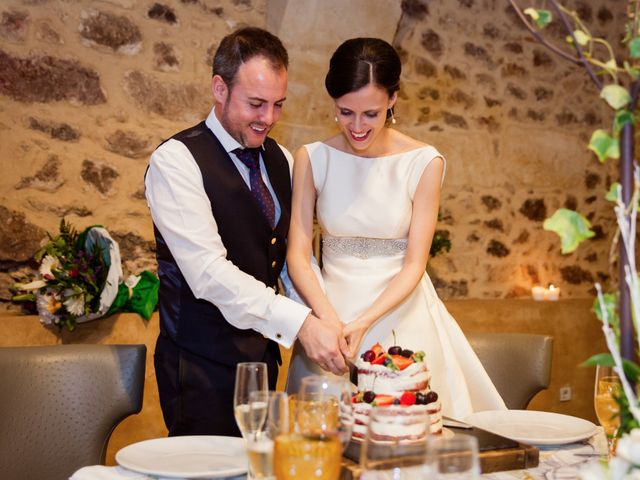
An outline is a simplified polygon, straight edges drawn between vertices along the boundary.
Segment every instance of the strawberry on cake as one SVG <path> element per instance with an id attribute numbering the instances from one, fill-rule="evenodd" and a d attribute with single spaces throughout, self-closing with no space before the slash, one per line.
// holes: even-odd
<path id="1" fill-rule="evenodd" d="M 430 374 L 424 360 L 424 352 L 416 352 L 396 346 L 391 346 L 386 353 L 379 343 L 363 353 L 356 363 L 358 375 L 358 391 L 352 398 L 355 420 L 352 437 L 364 439 L 371 410 L 374 406 L 396 406 L 407 415 L 416 415 L 428 413 L 430 421 L 430 430 L 432 434 L 442 433 L 442 417 L 441 406 L 437 393 L 429 389 Z M 402 439 L 411 437 L 410 431 L 389 431 L 387 436 L 391 439 Z"/>

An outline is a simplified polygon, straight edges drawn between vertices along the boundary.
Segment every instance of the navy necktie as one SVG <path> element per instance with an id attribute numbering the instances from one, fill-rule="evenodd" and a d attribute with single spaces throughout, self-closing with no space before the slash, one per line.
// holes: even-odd
<path id="1" fill-rule="evenodd" d="M 260 148 L 249 148 L 241 149 L 239 148 L 232 151 L 249 169 L 250 185 L 251 192 L 258 205 L 272 228 L 275 226 L 275 206 L 272 196 L 262 178 L 259 161 Z"/>

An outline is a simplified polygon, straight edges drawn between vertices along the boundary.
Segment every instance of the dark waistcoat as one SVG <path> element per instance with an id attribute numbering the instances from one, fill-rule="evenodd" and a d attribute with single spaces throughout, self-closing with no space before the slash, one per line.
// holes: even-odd
<path id="1" fill-rule="evenodd" d="M 195 159 L 202 173 L 204 188 L 209 199 L 222 241 L 227 251 L 227 258 L 241 270 L 275 289 L 285 260 L 286 250 L 285 240 L 290 218 L 291 196 L 291 182 L 288 162 L 277 143 L 267 137 L 262 155 L 272 187 L 276 194 L 281 208 L 281 215 L 275 230 L 271 228 L 233 162 L 213 133 L 202 123 L 171 137 L 184 143 Z M 261 361 L 268 345 L 277 351 L 277 345 L 254 330 L 241 330 L 227 322 L 218 308 L 208 301 L 195 298 L 159 231 L 154 225 L 160 283 L 159 301 L 161 334 L 168 336 L 180 347 L 218 362 L 231 365 L 244 361 Z"/>

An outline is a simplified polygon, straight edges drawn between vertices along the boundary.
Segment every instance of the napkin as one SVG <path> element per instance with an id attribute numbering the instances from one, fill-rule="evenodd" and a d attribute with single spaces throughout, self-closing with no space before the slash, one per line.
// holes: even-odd
<path id="1" fill-rule="evenodd" d="M 72 475 L 69 480 L 148 480 L 178 480 L 175 478 L 167 478 L 147 476 L 147 475 L 135 472 L 119 466 L 114 467 L 110 467 L 99 465 L 82 467 Z M 239 475 L 241 476 L 227 477 L 227 480 L 246 480 L 246 475 Z"/>

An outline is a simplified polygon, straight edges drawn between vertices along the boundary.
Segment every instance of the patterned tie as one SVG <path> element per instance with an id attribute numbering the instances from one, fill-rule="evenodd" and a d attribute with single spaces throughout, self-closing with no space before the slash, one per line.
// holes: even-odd
<path id="1" fill-rule="evenodd" d="M 259 148 L 249 148 L 241 149 L 239 148 L 232 151 L 249 169 L 250 185 L 251 192 L 259 207 L 267 219 L 272 229 L 275 225 L 275 207 L 273 199 L 267 187 L 262 179 L 259 162 Z"/>

